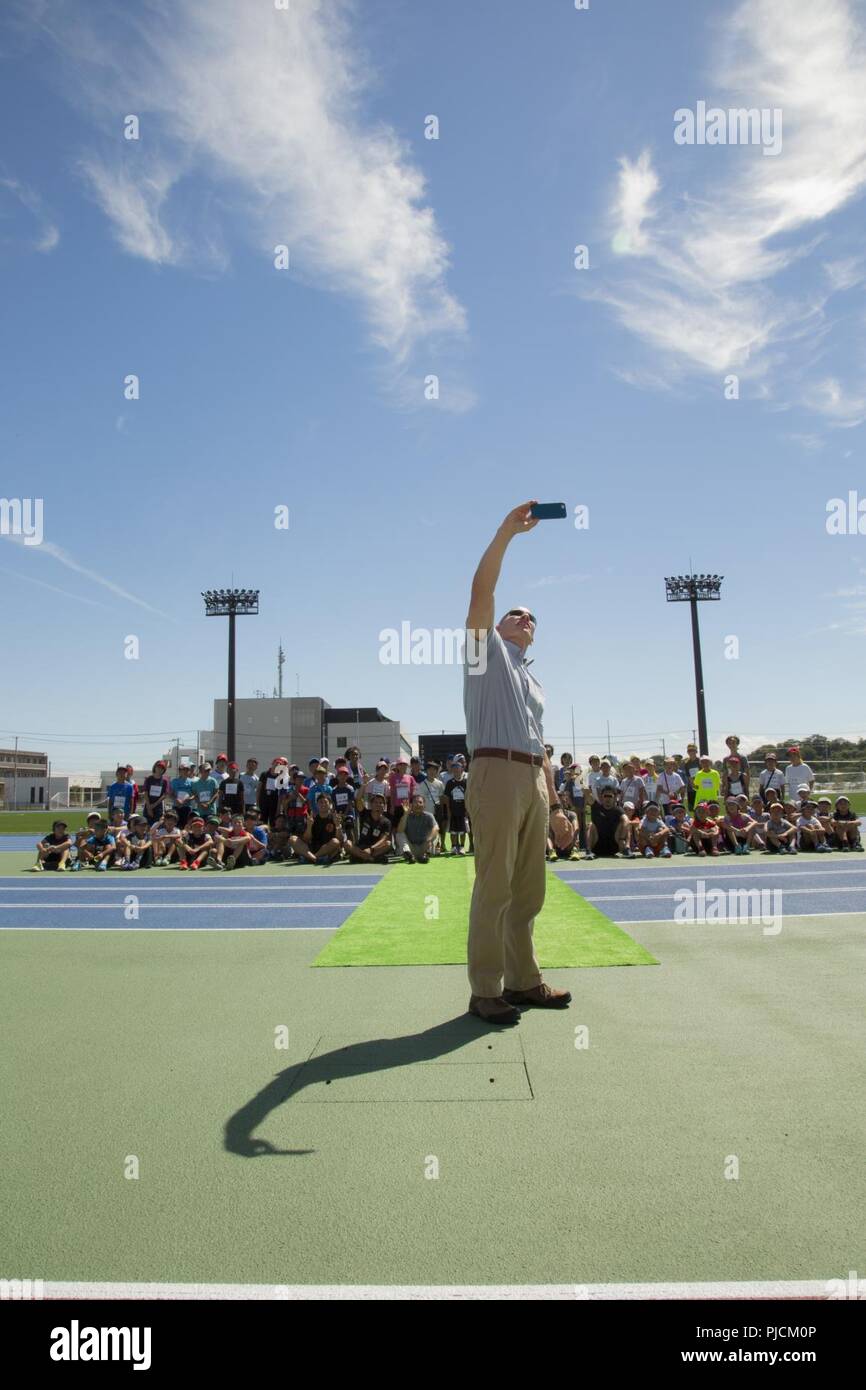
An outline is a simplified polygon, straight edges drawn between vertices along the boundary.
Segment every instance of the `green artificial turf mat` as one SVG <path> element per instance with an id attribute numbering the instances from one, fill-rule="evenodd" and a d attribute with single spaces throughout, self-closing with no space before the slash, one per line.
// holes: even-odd
<path id="1" fill-rule="evenodd" d="M 434 858 L 427 864 L 397 864 L 390 869 L 312 963 L 317 966 L 386 966 L 466 964 L 469 910 L 474 876 L 472 859 L 448 858 Z M 645 949 L 553 873 L 548 873 L 545 905 L 535 924 L 536 951 L 541 968 L 658 964 Z"/>

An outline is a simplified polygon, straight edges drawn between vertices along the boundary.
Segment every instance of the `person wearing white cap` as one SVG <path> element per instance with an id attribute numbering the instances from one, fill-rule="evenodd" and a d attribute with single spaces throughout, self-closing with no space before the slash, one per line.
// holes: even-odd
<path id="1" fill-rule="evenodd" d="M 475 876 L 469 922 L 468 961 L 471 994 L 468 1011 L 492 1025 L 518 1023 L 521 1007 L 567 1008 L 572 995 L 544 983 L 533 946 L 533 922 L 543 906 L 546 886 L 545 848 L 549 825 L 557 846 L 564 848 L 573 839 L 573 830 L 560 805 L 542 733 L 543 691 L 525 656 L 536 632 L 536 618 L 526 607 L 511 608 L 495 627 L 495 591 L 507 545 L 536 526 L 531 500 L 518 506 L 506 517 L 481 559 L 473 579 L 468 613 L 464 686 L 467 744 L 471 757 L 466 806 L 474 830 Z"/>

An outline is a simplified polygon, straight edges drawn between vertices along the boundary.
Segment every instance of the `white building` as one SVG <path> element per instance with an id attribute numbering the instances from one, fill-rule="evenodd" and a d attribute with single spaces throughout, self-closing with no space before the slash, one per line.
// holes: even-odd
<path id="1" fill-rule="evenodd" d="M 393 759 L 400 750 L 409 756 L 413 750 L 398 721 L 389 719 L 374 707 L 332 707 L 319 697 L 263 698 L 237 699 L 235 711 L 235 756 L 241 767 L 248 757 L 255 757 L 261 766 L 268 766 L 275 756 L 283 756 L 304 768 L 313 757 L 328 756 L 332 761 L 354 744 L 360 748 L 364 765 L 370 770 L 379 756 Z M 203 753 L 211 762 L 226 749 L 226 700 L 215 700 L 214 705 L 214 728 L 200 734 Z"/>

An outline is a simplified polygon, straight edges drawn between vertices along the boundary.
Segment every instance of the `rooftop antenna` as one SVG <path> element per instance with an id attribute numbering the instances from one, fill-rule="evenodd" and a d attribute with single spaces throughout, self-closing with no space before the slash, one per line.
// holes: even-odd
<path id="1" fill-rule="evenodd" d="M 278 667 L 278 698 L 283 699 L 283 673 L 282 669 L 286 661 L 285 653 L 282 647 L 282 643 L 280 638 L 278 650 L 277 669 Z"/>

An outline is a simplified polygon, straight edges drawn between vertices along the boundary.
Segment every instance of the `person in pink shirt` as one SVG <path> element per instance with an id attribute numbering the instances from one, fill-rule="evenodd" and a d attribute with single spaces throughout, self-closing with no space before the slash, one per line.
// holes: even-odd
<path id="1" fill-rule="evenodd" d="M 394 761 L 392 770 L 388 777 L 389 795 L 389 814 L 394 831 L 397 850 L 400 854 L 407 846 L 406 836 L 401 832 L 401 825 L 404 814 L 410 809 L 412 800 L 416 792 L 416 781 L 408 772 L 409 762 L 401 752 Z"/>

